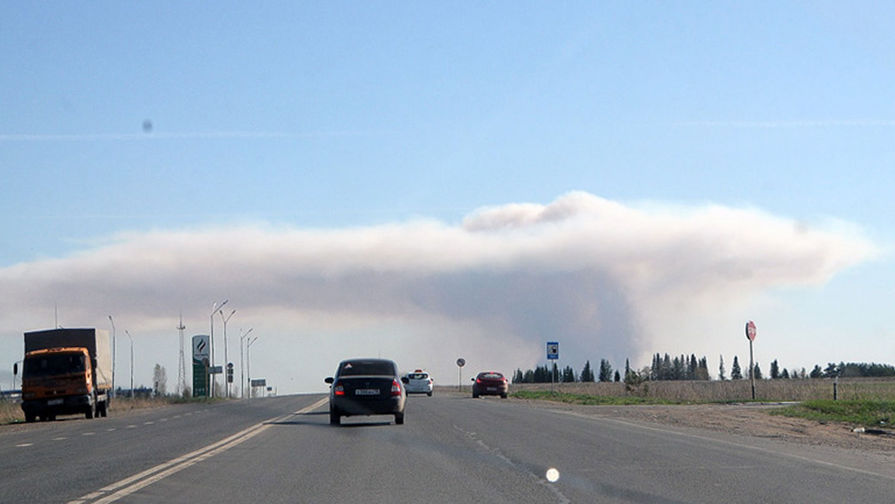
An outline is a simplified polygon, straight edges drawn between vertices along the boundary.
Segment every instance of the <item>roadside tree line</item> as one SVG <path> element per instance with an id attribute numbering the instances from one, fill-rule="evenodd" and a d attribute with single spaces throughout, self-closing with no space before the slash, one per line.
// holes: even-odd
<path id="1" fill-rule="evenodd" d="M 694 354 L 671 357 L 668 353 L 662 355 L 655 353 L 650 366 L 637 370 L 631 368 L 628 358 L 625 362 L 624 370 L 614 369 L 608 359 L 601 359 L 598 368 L 595 372 L 588 359 L 580 372 L 576 372 L 571 366 L 567 365 L 561 369 L 554 363 L 550 365 L 540 365 L 525 371 L 517 368 L 513 374 L 512 383 L 525 383 L 620 382 L 635 384 L 645 381 L 684 380 L 711 380 L 706 357 L 697 358 Z M 842 377 L 895 377 L 895 366 L 875 363 L 829 363 L 823 368 L 819 365 L 815 365 L 810 372 L 803 368 L 783 369 L 775 358 L 770 364 L 768 379 L 808 379 Z M 749 379 L 748 363 L 742 367 L 737 356 L 734 356 L 728 377 L 723 356 L 719 358 L 718 379 L 722 381 Z M 757 361 L 754 365 L 754 374 L 756 379 L 766 379 L 762 370 Z"/>

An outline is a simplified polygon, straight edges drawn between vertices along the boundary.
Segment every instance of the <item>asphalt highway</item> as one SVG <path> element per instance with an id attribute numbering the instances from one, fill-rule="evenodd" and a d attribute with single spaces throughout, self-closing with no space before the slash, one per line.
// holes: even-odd
<path id="1" fill-rule="evenodd" d="M 389 416 L 343 418 L 343 426 L 330 426 L 324 395 L 303 395 L 221 403 L 178 405 L 123 416 L 89 420 L 72 417 L 64 421 L 0 428 L 0 502 L 121 503 L 322 503 L 326 502 L 425 503 L 487 502 L 492 503 L 536 503 L 595 502 L 618 503 L 891 502 L 895 479 L 891 469 L 874 470 L 854 454 L 796 449 L 770 440 L 751 440 L 695 431 L 683 431 L 531 406 L 516 401 L 435 393 L 435 397 L 413 396 L 408 399 L 405 425 L 397 426 Z"/>

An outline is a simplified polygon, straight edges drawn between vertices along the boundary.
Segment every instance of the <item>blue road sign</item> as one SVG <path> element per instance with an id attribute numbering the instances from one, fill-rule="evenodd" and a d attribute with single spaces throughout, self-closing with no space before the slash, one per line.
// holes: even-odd
<path id="1" fill-rule="evenodd" d="M 547 342 L 547 358 L 551 360 L 555 360 L 559 358 L 559 342 Z"/>

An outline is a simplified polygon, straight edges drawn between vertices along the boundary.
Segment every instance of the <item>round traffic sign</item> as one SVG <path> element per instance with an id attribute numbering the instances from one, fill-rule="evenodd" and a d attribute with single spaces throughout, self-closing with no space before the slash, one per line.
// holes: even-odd
<path id="1" fill-rule="evenodd" d="M 749 341 L 754 341 L 757 333 L 756 326 L 754 322 L 750 320 L 746 325 L 746 336 Z"/>
<path id="2" fill-rule="evenodd" d="M 461 358 L 458 358 L 456 362 L 459 367 L 463 367 L 464 366 L 466 362 L 465 359 Z"/>

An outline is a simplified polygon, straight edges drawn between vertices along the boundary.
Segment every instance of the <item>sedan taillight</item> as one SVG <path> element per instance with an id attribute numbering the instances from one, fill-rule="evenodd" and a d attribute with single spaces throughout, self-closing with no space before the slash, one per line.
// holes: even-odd
<path id="1" fill-rule="evenodd" d="M 344 396 L 345 394 L 344 388 L 341 382 L 337 382 L 334 386 L 333 388 L 333 392 L 335 396 Z"/>
<path id="2" fill-rule="evenodd" d="M 399 383 L 396 379 L 393 379 L 393 382 L 391 388 L 391 395 L 394 396 L 400 396 L 402 393 L 401 387 Z"/>

